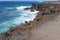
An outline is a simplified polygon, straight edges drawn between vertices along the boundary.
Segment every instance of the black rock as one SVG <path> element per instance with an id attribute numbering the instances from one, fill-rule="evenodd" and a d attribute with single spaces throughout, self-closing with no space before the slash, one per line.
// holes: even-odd
<path id="1" fill-rule="evenodd" d="M 30 10 L 32 8 L 26 8 L 23 10 Z"/>
<path id="2" fill-rule="evenodd" d="M 34 12 L 33 8 L 32 10 L 31 8 L 31 12 Z"/>

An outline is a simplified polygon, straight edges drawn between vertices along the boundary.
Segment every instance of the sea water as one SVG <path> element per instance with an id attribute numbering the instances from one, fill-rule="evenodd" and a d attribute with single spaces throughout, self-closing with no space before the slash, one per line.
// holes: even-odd
<path id="1" fill-rule="evenodd" d="M 31 1 L 8 1 L 2 2 L 1 0 L 0 5 L 0 33 L 3 33 L 8 31 L 10 29 L 8 28 L 15 27 L 18 25 L 21 25 L 21 23 L 25 23 L 25 21 L 30 22 L 28 21 L 33 21 L 33 20 L 36 16 L 38 11 L 35 10 L 34 12 L 30 12 L 30 10 L 24 10 L 24 8 L 31 7 L 32 2 L 33 3 L 37 3 L 36 4 L 39 2 Z"/>

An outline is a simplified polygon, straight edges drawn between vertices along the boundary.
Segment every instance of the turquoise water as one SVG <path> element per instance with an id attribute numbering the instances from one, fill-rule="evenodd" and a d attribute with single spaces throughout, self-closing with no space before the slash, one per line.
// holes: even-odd
<path id="1" fill-rule="evenodd" d="M 25 23 L 25 21 L 29 21 L 28 22 L 31 20 L 32 22 L 33 20 L 37 14 L 36 15 L 37 11 L 33 12 L 30 12 L 30 10 L 24 10 L 24 8 L 28 7 L 32 7 L 31 6 L 32 3 L 36 3 L 37 5 L 38 2 L 33 1 L 35 2 L 29 1 L 19 1 L 21 2 L 16 1 L 14 2 L 12 1 L 8 2 L 10 1 L 6 1 L 4 2 L 0 2 L 0 6 L 1 4 L 0 9 L 0 33 L 6 32 L 10 29 L 8 28 L 15 27 L 18 25 L 21 25 L 21 23 Z"/>

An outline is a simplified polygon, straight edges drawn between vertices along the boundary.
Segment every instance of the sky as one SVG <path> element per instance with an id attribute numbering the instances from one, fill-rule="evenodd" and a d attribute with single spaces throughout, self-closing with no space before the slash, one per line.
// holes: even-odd
<path id="1" fill-rule="evenodd" d="M 1 1 L 40 1 L 38 2 L 47 1 L 57 1 L 55 0 L 0 0 Z"/>

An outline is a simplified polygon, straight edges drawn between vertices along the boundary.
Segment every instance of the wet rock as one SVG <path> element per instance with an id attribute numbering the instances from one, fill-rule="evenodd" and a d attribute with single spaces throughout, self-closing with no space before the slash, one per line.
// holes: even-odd
<path id="1" fill-rule="evenodd" d="M 26 8 L 23 10 L 30 10 L 32 8 Z"/>
<path id="2" fill-rule="evenodd" d="M 31 9 L 31 12 L 34 12 L 34 9 Z"/>
<path id="3" fill-rule="evenodd" d="M 28 23 L 26 20 L 25 23 Z"/>

